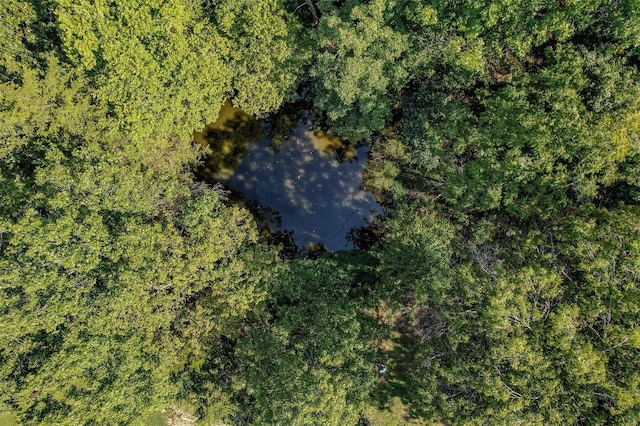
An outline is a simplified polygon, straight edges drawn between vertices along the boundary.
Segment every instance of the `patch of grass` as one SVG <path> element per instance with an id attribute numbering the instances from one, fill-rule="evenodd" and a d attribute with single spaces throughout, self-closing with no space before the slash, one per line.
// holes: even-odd
<path id="1" fill-rule="evenodd" d="M 18 426 L 19 424 L 17 416 L 15 414 L 8 412 L 0 412 L 0 426 Z"/>
<path id="2" fill-rule="evenodd" d="M 412 390 L 411 378 L 421 366 L 421 361 L 415 357 L 420 341 L 414 330 L 412 306 L 404 306 L 401 310 L 393 311 L 382 302 L 377 311 L 377 316 L 380 321 L 390 326 L 390 333 L 387 339 L 383 339 L 380 343 L 379 348 L 381 359 L 389 369 L 379 377 L 378 388 L 374 391 L 372 405 L 365 414 L 371 425 L 389 426 L 400 425 L 431 425 L 438 424 L 420 417 L 416 409 L 421 402 Z"/>
<path id="3" fill-rule="evenodd" d="M 428 425 L 429 423 L 419 418 L 410 418 L 407 408 L 399 397 L 392 397 L 389 401 L 388 407 L 384 409 L 373 406 L 368 407 L 364 414 L 365 416 L 372 426 L 400 426 L 404 425 L 413 426 L 419 426 Z"/>

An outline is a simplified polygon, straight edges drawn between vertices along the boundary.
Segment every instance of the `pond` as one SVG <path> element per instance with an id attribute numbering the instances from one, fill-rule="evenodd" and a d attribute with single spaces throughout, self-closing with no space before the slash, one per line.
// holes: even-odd
<path id="1" fill-rule="evenodd" d="M 199 172 L 199 178 L 209 183 L 221 183 L 243 199 L 259 215 L 258 221 L 272 233 L 287 234 L 300 249 L 320 246 L 329 251 L 337 251 L 354 248 L 350 237 L 356 229 L 366 226 L 375 219 L 383 216 L 383 210 L 372 193 L 362 190 L 362 176 L 366 167 L 368 150 L 365 146 L 357 149 L 338 138 L 329 136 L 322 131 L 312 130 L 312 116 L 301 110 L 280 114 L 268 120 L 258 121 L 226 102 L 222 109 L 218 120 L 200 132 L 194 132 L 194 140 L 211 150 Z"/>

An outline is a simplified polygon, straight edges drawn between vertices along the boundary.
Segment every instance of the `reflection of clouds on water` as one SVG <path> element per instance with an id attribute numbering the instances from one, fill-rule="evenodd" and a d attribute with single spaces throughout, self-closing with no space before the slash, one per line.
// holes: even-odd
<path id="1" fill-rule="evenodd" d="M 362 174 L 365 168 L 367 150 L 363 147 L 352 153 L 357 156 L 350 161 L 338 162 L 335 155 L 329 156 L 326 149 L 319 150 L 318 135 L 309 131 L 310 123 L 306 122 L 295 129 L 292 137 L 282 145 L 277 153 L 269 148 L 270 141 L 264 140 L 247 147 L 248 152 L 231 177 L 222 182 L 263 206 L 274 208 L 280 212 L 283 230 L 292 230 L 295 241 L 300 247 L 315 243 L 321 243 L 328 249 L 334 251 L 348 248 L 347 234 L 352 228 L 363 226 L 373 213 L 382 211 L 372 194 L 361 190 Z"/>

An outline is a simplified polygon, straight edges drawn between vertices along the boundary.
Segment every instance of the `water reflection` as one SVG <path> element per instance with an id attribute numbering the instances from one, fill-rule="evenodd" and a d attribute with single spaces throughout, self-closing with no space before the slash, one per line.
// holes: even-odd
<path id="1" fill-rule="evenodd" d="M 238 110 L 226 104 L 220 119 L 200 133 L 195 133 L 195 141 L 208 146 L 212 151 L 200 173 L 201 178 L 211 183 L 220 182 L 243 195 L 245 199 L 256 204 L 258 210 L 268 211 L 270 219 L 262 220 L 273 234 L 292 239 L 300 249 L 317 248 L 320 244 L 330 251 L 344 250 L 354 246 L 346 237 L 352 229 L 366 225 L 368 220 L 382 214 L 382 210 L 371 193 L 361 190 L 362 174 L 366 166 L 367 147 L 356 149 L 337 138 L 329 136 L 320 131 L 311 131 L 311 117 L 295 118 L 276 117 L 269 122 L 260 123 Z M 280 214 L 275 220 L 274 211 Z"/>
<path id="2" fill-rule="evenodd" d="M 259 122 L 252 117 L 232 105 L 228 100 L 220 110 L 218 119 L 215 123 L 207 125 L 203 131 L 193 133 L 194 141 L 204 147 L 208 147 L 210 151 L 203 167 L 199 172 L 201 179 L 209 181 L 223 181 L 231 176 L 242 160 L 248 153 L 248 146 L 262 138 L 262 130 Z"/>

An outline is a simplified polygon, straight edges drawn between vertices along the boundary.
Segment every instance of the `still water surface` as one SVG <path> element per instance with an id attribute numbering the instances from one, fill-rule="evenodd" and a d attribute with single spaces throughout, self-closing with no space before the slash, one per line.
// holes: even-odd
<path id="1" fill-rule="evenodd" d="M 372 193 L 362 190 L 362 174 L 366 167 L 367 147 L 355 149 L 335 137 L 330 137 L 320 131 L 312 131 L 311 116 L 300 114 L 296 117 L 282 115 L 271 120 L 259 122 L 227 103 L 222 109 L 217 122 L 207 126 L 204 132 L 194 132 L 194 141 L 210 148 L 211 152 L 200 172 L 201 178 L 211 183 L 220 182 L 249 201 L 274 213 L 275 219 L 271 221 L 270 231 L 291 231 L 293 239 L 300 249 L 321 243 L 329 252 L 353 248 L 352 243 L 347 238 L 350 230 L 364 226 L 377 215 L 382 215 L 383 211 Z"/>

